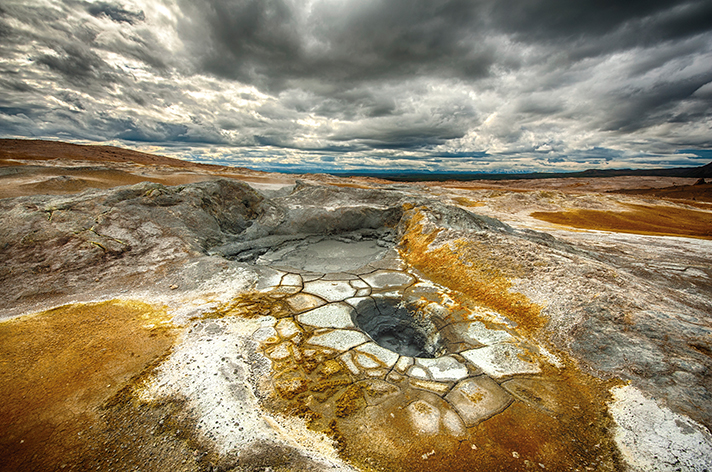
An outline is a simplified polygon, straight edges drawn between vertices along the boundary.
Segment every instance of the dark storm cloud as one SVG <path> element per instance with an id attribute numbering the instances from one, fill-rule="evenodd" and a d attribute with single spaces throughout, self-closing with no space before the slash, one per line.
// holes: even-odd
<path id="1" fill-rule="evenodd" d="M 147 126 L 134 120 L 113 120 L 107 116 L 108 124 L 117 128 L 115 138 L 136 142 L 146 142 L 150 143 L 157 142 L 193 143 L 206 143 L 205 136 L 196 136 L 191 134 L 189 127 L 185 125 L 160 122 Z M 214 140 L 210 140 L 212 143 L 217 144 Z"/>
<path id="2" fill-rule="evenodd" d="M 397 122 L 385 122 L 366 128 L 356 127 L 330 136 L 329 139 L 339 142 L 348 142 L 353 141 L 365 143 L 372 147 L 390 149 L 421 147 L 443 143 L 450 139 L 459 138 L 465 135 L 466 129 L 458 129 L 458 125 L 447 122 L 423 122 L 416 126 L 411 122 L 409 127 L 399 126 Z"/>
<path id="3" fill-rule="evenodd" d="M 105 16 L 116 22 L 124 22 L 132 24 L 146 20 L 143 11 L 134 12 L 123 9 L 120 5 L 101 2 L 100 3 L 90 4 L 86 6 L 88 12 L 94 16 Z"/>
<path id="4" fill-rule="evenodd" d="M 96 54 L 91 50 L 76 43 L 69 43 L 62 47 L 58 47 L 55 54 L 46 54 L 39 56 L 35 59 L 38 64 L 42 64 L 59 73 L 71 82 L 77 82 L 81 84 L 95 81 L 108 82 L 112 82 L 116 80 L 115 76 L 111 71 L 111 67 Z"/>
<path id="5" fill-rule="evenodd" d="M 678 104 L 687 100 L 691 100 L 695 91 L 712 80 L 712 69 L 709 72 L 680 81 L 659 84 L 648 90 L 627 91 L 626 95 L 620 94 L 619 99 L 613 106 L 611 115 L 615 117 L 608 122 L 605 130 L 612 131 L 632 132 L 666 121 L 686 121 L 685 114 L 688 119 L 694 118 L 690 113 L 681 114 L 675 113 L 671 108 Z M 693 107 L 698 118 L 709 116 L 712 109 L 712 100 L 708 99 L 697 100 Z"/>
<path id="6" fill-rule="evenodd" d="M 241 154 L 240 166 L 253 161 L 264 167 L 296 169 L 303 165 L 382 169 L 391 166 L 416 166 L 420 169 L 577 169 L 585 165 L 621 166 L 629 162 L 662 162 L 661 152 L 712 148 L 712 4 L 707 0 L 676 1 L 450 0 L 132 0 L 111 1 L 55 0 L 5 0 L 0 7 L 0 126 L 5 134 L 158 144 L 186 156 L 219 161 L 218 153 Z M 698 154 L 684 152 L 668 162 L 696 159 Z"/>
<path id="7" fill-rule="evenodd" d="M 193 2 L 182 4 L 186 17 L 179 30 L 200 58 L 198 66 L 213 74 L 250 83 L 268 92 L 297 88 L 314 92 L 309 103 L 294 104 L 294 110 L 347 119 L 372 118 L 398 113 L 394 103 L 379 103 L 372 97 L 350 93 L 361 88 L 378 89 L 378 85 L 411 77 L 452 78 L 475 83 L 491 76 L 491 67 L 507 70 L 523 69 L 531 59 L 507 53 L 499 41 L 505 36 L 524 45 L 537 45 L 540 49 L 534 59 L 558 73 L 588 57 L 694 36 L 710 29 L 712 7 L 705 1 L 599 2 L 571 2 L 562 0 L 510 1 L 409 1 L 313 2 L 308 11 L 282 0 L 212 0 L 198 6 Z M 615 112 L 596 118 L 601 130 L 634 131 L 671 118 L 667 113 L 709 79 L 702 75 L 678 84 L 657 84 L 648 89 L 636 90 L 621 103 L 625 89 L 608 91 L 600 97 L 602 102 L 609 100 Z M 374 146 L 417 146 L 416 134 L 422 135 L 421 146 L 435 145 L 463 135 L 461 130 L 434 127 L 426 133 L 416 124 L 401 132 L 405 139 L 378 136 L 379 132 L 365 127 L 360 131 L 373 133 Z M 530 117 L 548 117 L 563 110 L 561 104 L 523 98 L 518 112 Z M 675 52 L 648 55 L 646 63 L 627 73 L 631 76 L 659 68 L 675 57 Z M 549 84 L 534 82 L 532 88 L 562 86 L 561 74 L 552 74 Z M 333 140 L 364 139 L 360 134 L 331 134 Z M 703 45 L 688 44 L 688 54 L 710 47 L 708 38 Z M 511 131 L 511 138 L 517 139 L 518 131 Z"/>
<path id="8" fill-rule="evenodd" d="M 329 90 L 319 93 L 286 93 L 280 95 L 280 103 L 287 108 L 303 113 L 313 113 L 326 117 L 350 120 L 363 116 L 375 118 L 391 115 L 398 113 L 396 101 L 393 96 L 378 90 L 371 90 L 362 86 L 348 90 L 337 91 Z"/>
<path id="9" fill-rule="evenodd" d="M 533 1 L 506 0 L 491 3 L 491 29 L 504 33 L 520 44 L 534 45 L 548 51 L 548 56 L 557 58 L 550 63 L 558 70 L 588 60 L 628 51 L 653 52 L 661 45 L 666 52 L 676 45 L 689 47 L 696 42 L 695 51 L 705 50 L 700 41 L 709 44 L 709 33 L 712 28 L 712 3 L 706 0 L 678 1 L 673 0 L 620 2 L 607 0 L 599 1 L 568 2 L 564 0 L 539 0 Z M 660 57 L 649 57 L 647 67 L 671 60 L 661 50 Z M 682 55 L 691 52 L 678 51 Z M 642 64 L 641 71 L 646 67 Z"/>
<path id="10" fill-rule="evenodd" d="M 33 88 L 24 82 L 20 80 L 6 79 L 0 79 L 0 88 L 8 91 L 21 92 L 29 92 L 33 90 Z"/>
<path id="11" fill-rule="evenodd" d="M 622 31 L 620 38 L 624 38 L 627 46 L 681 38 L 698 34 L 709 30 L 712 23 L 712 6 L 707 0 L 695 0 L 684 2 L 673 0 L 634 0 L 628 1 L 606 0 L 585 0 L 573 2 L 566 0 L 499 0 L 490 2 L 492 23 L 495 27 L 510 34 L 516 39 L 524 42 L 539 41 L 557 42 L 596 39 Z"/>
<path id="12" fill-rule="evenodd" d="M 381 80 L 421 74 L 474 78 L 487 76 L 490 67 L 495 61 L 495 51 L 483 40 L 477 4 L 469 1 L 386 0 L 343 3 L 326 1 L 314 2 L 309 11 L 299 10 L 294 5 L 281 0 L 209 0 L 203 3 L 183 2 L 184 20 L 179 30 L 200 55 L 202 68 L 214 74 L 279 89 L 296 85 L 314 90 L 324 87 L 325 82 L 337 92 L 362 81 Z"/>
<path id="13" fill-rule="evenodd" d="M 98 54 L 105 51 L 134 58 L 158 68 L 164 65 L 166 52 L 151 30 L 146 28 L 138 29 L 129 32 L 121 30 L 107 31 L 99 21 L 93 22 L 81 17 L 81 11 L 86 10 L 99 20 L 104 18 L 114 22 L 133 25 L 146 19 L 142 11 L 132 12 L 115 5 L 106 3 L 94 4 L 70 0 L 66 0 L 52 8 L 48 8 L 40 3 L 36 4 L 13 3 L 0 12 L 0 32 L 7 40 L 4 45 L 0 45 L 0 50 L 14 46 L 13 52 L 20 52 L 18 46 L 26 47 L 30 45 L 41 46 L 54 50 L 57 57 L 38 55 L 37 60 L 69 75 L 86 73 L 102 67 Z M 9 19 L 15 26 L 8 26 Z M 11 51 L 6 51 L 3 56 L 9 55 Z"/>
<path id="14" fill-rule="evenodd" d="M 183 1 L 185 18 L 180 27 L 181 34 L 195 49 L 205 70 L 218 75 L 277 88 L 289 87 L 292 81 L 303 80 L 301 87 L 318 87 L 328 82 L 340 90 L 358 81 L 387 79 L 421 74 L 472 79 L 487 77 L 493 65 L 517 67 L 522 60 L 507 57 L 491 37 L 505 35 L 522 44 L 539 44 L 550 48 L 553 54 L 565 53 L 571 61 L 624 49 L 689 37 L 709 31 L 712 26 L 712 4 L 707 0 L 679 1 L 640 1 L 622 2 L 615 0 L 572 2 L 568 0 L 438 0 L 370 0 L 355 2 L 315 1 L 307 11 L 285 0 L 210 0 L 199 3 Z"/>

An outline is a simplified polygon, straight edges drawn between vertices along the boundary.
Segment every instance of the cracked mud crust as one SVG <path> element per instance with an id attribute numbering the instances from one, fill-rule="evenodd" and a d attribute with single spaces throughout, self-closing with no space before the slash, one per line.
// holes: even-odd
<path id="1" fill-rule="evenodd" d="M 180 176 L 147 161 L 104 166 L 143 181 L 132 186 L 86 190 L 76 195 L 27 195 L 81 190 L 92 177 L 68 172 L 79 164 L 64 160 L 21 162 L 15 189 L 26 196 L 0 200 L 4 225 L 0 230 L 0 395 L 0 470 L 235 471 L 280 470 L 407 471 L 572 470 L 623 471 L 702 470 L 711 468 L 712 276 L 711 241 L 689 231 L 710 215 L 706 208 L 616 194 L 566 193 L 572 182 L 537 183 L 512 191 L 500 185 L 480 188 L 467 184 L 398 184 L 317 176 L 290 177 L 239 173 L 224 168 L 182 167 Z M 555 227 L 539 218 L 542 214 L 574 218 Z M 581 214 L 601 225 L 573 228 Z M 127 183 L 104 169 L 101 178 Z M 613 180 L 597 188 L 627 187 Z"/>
<path id="2" fill-rule="evenodd" d="M 313 319 L 303 316 L 331 306 L 342 307 L 344 302 L 332 301 L 307 310 L 290 308 L 289 299 L 305 292 L 284 294 L 286 287 L 276 286 L 273 291 L 243 296 L 211 314 L 207 318 L 236 317 L 272 319 L 273 329 L 257 333 L 262 353 L 271 360 L 272 380 L 262 385 L 263 405 L 273 413 L 290 414 L 303 418 L 312 430 L 332 437 L 343 457 L 361 470 L 468 470 L 477 463 L 477 470 L 516 470 L 524 465 L 561 471 L 572 463 L 598 470 L 622 470 L 613 436 L 611 420 L 607 412 L 608 388 L 615 384 L 598 380 L 579 371 L 572 362 L 558 361 L 558 367 L 552 365 L 512 329 L 506 330 L 505 344 L 494 344 L 489 346 L 505 346 L 518 360 L 495 358 L 482 364 L 503 368 L 492 377 L 479 366 L 460 356 L 489 349 L 470 337 L 469 346 L 462 335 L 472 325 L 482 325 L 483 316 L 459 306 L 453 298 L 447 314 L 435 324 L 450 327 L 449 336 L 460 341 L 451 354 L 433 359 L 408 358 L 379 347 L 365 336 L 358 337 L 355 325 L 344 326 L 335 316 L 315 326 Z M 409 275 L 399 290 L 425 305 L 444 300 L 442 294 L 414 286 Z M 325 334 L 330 332 L 334 341 L 322 342 Z M 371 286 L 376 299 L 380 286 Z M 392 279 L 400 271 L 390 271 Z M 459 295 L 449 291 L 448 298 Z M 488 319 L 491 329 L 497 325 Z M 360 280 L 369 280 L 367 273 Z"/>

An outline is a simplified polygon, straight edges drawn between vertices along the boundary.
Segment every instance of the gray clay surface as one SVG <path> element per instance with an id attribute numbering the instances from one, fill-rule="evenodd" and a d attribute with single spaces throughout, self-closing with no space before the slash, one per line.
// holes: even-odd
<path id="1" fill-rule="evenodd" d="M 385 241 L 376 239 L 366 240 L 353 240 L 342 237 L 338 239 L 329 237 L 321 238 L 312 237 L 298 242 L 285 243 L 275 249 L 271 249 L 256 260 L 257 264 L 283 266 L 310 272 L 320 273 L 324 272 L 331 273 L 345 272 L 355 270 L 373 261 L 380 260 L 393 244 Z"/>

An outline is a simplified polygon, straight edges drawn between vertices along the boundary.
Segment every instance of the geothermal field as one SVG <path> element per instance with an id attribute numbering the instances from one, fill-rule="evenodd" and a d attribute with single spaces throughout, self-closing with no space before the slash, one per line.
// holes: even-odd
<path id="1" fill-rule="evenodd" d="M 587 177 L 493 181 L 395 182 L 377 179 L 264 173 L 245 169 L 203 165 L 121 149 L 37 141 L 2 140 L 0 154 L 0 471 L 327 471 L 712 471 L 712 185 L 699 178 L 652 176 Z"/>

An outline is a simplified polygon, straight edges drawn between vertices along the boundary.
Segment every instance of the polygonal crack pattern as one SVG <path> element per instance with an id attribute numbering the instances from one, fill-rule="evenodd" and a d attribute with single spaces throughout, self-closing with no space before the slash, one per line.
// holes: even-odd
<path id="1" fill-rule="evenodd" d="M 324 274 L 269 268 L 260 274 L 258 301 L 245 303 L 242 316 L 271 316 L 274 321 L 271 327 L 264 325 L 252 335 L 273 365 L 265 406 L 279 413 L 291 411 L 307 419 L 309 427 L 337 438 L 346 456 L 355 461 L 372 454 L 388 457 L 396 452 L 392 449 L 378 450 L 378 444 L 388 444 L 393 437 L 407 438 L 410 450 L 422 442 L 424 462 L 442 443 L 457 448 L 467 437 L 472 443 L 460 461 L 499 461 L 518 457 L 508 450 L 482 456 L 474 440 L 496 442 L 493 437 L 526 436 L 532 421 L 548 431 L 541 446 L 532 443 L 530 457 L 537 465 L 552 459 L 566 454 L 550 445 L 552 404 L 576 413 L 562 429 L 578 428 L 578 424 L 596 424 L 598 411 L 580 410 L 579 405 L 592 404 L 586 385 L 567 382 L 567 390 L 550 388 L 553 383 L 544 372 L 554 372 L 559 359 L 522 338 L 507 319 L 497 313 L 472 310 L 451 299 L 447 290 L 408 274 L 396 253 L 356 271 Z M 605 429 L 588 428 L 574 440 L 589 443 L 591 449 L 605 439 Z M 383 437 L 363 442 L 364 431 Z M 569 448 L 569 436 L 564 436 L 555 443 Z M 557 414 L 556 422 L 565 423 L 568 417 Z"/>
<path id="2" fill-rule="evenodd" d="M 445 398 L 457 399 L 445 404 L 469 426 L 499 412 L 510 403 L 511 397 L 505 390 L 495 388 L 497 380 L 520 374 L 539 373 L 536 349 L 514 336 L 503 326 L 485 326 L 479 317 L 462 311 L 454 312 L 434 300 L 444 301 L 438 289 L 427 283 L 422 283 L 405 271 L 397 256 L 350 273 L 319 274 L 286 272 L 278 270 L 263 274 L 261 291 L 281 299 L 288 312 L 280 314 L 276 328 L 265 338 L 263 330 L 252 336 L 263 345 L 276 370 L 292 361 L 297 363 L 330 361 L 330 371 L 348 373 L 350 380 L 340 377 L 336 383 L 340 386 L 378 378 L 394 386 L 401 384 Z M 300 376 L 293 365 L 286 372 L 275 375 L 277 390 L 291 397 L 310 390 L 310 371 Z M 472 385 L 487 385 L 487 392 L 497 392 L 495 401 L 483 394 L 472 395 Z M 292 328 L 287 333 L 284 329 L 285 325 Z"/>

